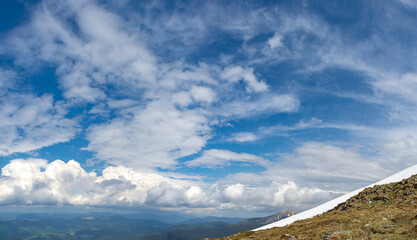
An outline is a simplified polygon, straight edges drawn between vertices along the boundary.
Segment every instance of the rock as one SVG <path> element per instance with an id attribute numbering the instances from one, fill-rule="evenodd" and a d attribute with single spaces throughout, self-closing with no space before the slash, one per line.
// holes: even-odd
<path id="1" fill-rule="evenodd" d="M 285 234 L 286 237 L 288 237 L 288 239 L 297 238 L 293 235 L 289 234 Z"/>
<path id="2" fill-rule="evenodd" d="M 375 197 L 371 200 L 376 201 L 381 201 L 388 202 L 389 200 L 390 199 L 386 196 L 378 196 L 376 197 Z"/>
<path id="3" fill-rule="evenodd" d="M 328 239 L 332 236 L 334 235 L 338 235 L 343 233 L 350 234 L 353 232 L 351 231 L 334 231 L 336 232 L 331 232 L 320 235 L 323 237 L 323 240 L 327 240 Z"/>

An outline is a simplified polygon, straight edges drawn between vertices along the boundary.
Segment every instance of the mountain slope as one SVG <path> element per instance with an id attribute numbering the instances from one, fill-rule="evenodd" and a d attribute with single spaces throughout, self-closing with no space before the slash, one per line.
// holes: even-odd
<path id="1" fill-rule="evenodd" d="M 240 221 L 244 220 L 244 218 L 233 218 L 223 217 L 207 216 L 209 217 L 198 218 L 194 218 L 179 222 L 175 223 L 175 225 L 194 224 L 201 224 L 213 222 L 224 222 L 234 224 Z"/>
<path id="2" fill-rule="evenodd" d="M 299 220 L 310 218 L 323 213 L 335 207 L 339 204 L 347 200 L 353 196 L 357 194 L 366 188 L 371 187 L 378 185 L 384 184 L 401 181 L 401 180 L 409 177 L 417 173 L 417 165 L 408 168 L 386 178 L 378 182 L 356 190 L 325 203 L 306 211 L 300 213 L 280 221 L 275 222 L 271 224 L 255 229 L 254 231 L 267 229 L 275 227 L 280 227 L 285 226 Z"/>
<path id="3" fill-rule="evenodd" d="M 323 214 L 312 218 L 297 221 L 292 224 L 285 227 L 277 227 L 271 229 L 247 232 L 220 239 L 232 240 L 237 239 L 342 239 L 417 239 L 417 174 L 399 182 L 369 187 Z M 403 177 L 407 175 L 402 170 Z"/>

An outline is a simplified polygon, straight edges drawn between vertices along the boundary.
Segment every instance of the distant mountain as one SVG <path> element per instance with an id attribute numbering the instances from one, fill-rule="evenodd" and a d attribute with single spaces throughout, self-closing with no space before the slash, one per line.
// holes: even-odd
<path id="1" fill-rule="evenodd" d="M 297 221 L 285 227 L 277 227 L 258 231 L 244 232 L 228 237 L 221 239 L 226 240 L 249 239 L 342 239 L 417 239 L 417 174 L 410 177 L 399 182 L 373 186 L 365 189 L 358 194 L 351 197 L 344 202 L 340 203 L 332 209 L 320 215 L 310 218 Z M 417 168 L 415 165 L 413 171 L 399 177 L 408 175 L 417 172 Z M 397 179 L 398 175 L 394 178 L 385 179 L 388 183 L 393 179 Z"/>
<path id="2" fill-rule="evenodd" d="M 256 226 L 260 225 L 261 226 L 275 222 L 286 218 L 292 216 L 296 214 L 296 212 L 290 209 L 284 211 L 270 216 L 259 218 L 251 218 L 238 222 L 237 225 L 250 226 Z"/>
<path id="3" fill-rule="evenodd" d="M 291 210 L 287 211 L 263 218 L 252 218 L 248 219 L 216 217 L 195 218 L 176 224 L 169 224 L 158 221 L 145 219 L 132 219 L 119 216 L 97 216 L 71 217 L 47 218 L 48 215 L 38 215 L 36 214 L 20 215 L 19 218 L 27 217 L 28 218 L 0 222 L 0 239 L 15 240 L 87 240 L 135 240 L 139 239 L 156 240 L 187 240 L 200 239 L 206 237 L 216 237 L 225 236 L 243 231 L 246 231 L 276 221 L 296 213 Z"/>
<path id="4" fill-rule="evenodd" d="M 187 214 L 183 214 L 179 213 L 173 214 L 169 212 L 165 211 L 160 211 L 154 212 L 157 210 L 148 211 L 144 211 L 133 213 L 107 212 L 98 211 L 84 212 L 79 212 L 77 208 L 75 211 L 67 210 L 64 212 L 54 211 L 49 208 L 48 212 L 0 212 L 0 221 L 8 221 L 26 219 L 32 218 L 33 219 L 47 219 L 74 218 L 89 217 L 116 216 L 120 216 L 131 219 L 145 219 L 161 221 L 169 223 L 178 224 L 179 222 L 187 220 L 193 217 Z"/>
<path id="5" fill-rule="evenodd" d="M 251 230 L 258 227 L 277 221 L 296 214 L 296 212 L 292 210 L 288 210 L 269 216 L 261 218 L 251 218 L 240 221 L 234 224 L 229 223 L 225 222 L 215 222 L 199 224 L 188 224 L 178 225 L 170 228 L 166 231 L 157 234 L 153 234 L 145 236 L 140 237 L 139 240 L 198 240 L 203 238 L 214 237 L 221 237 L 226 236 L 240 232 L 245 231 Z"/>
<path id="6" fill-rule="evenodd" d="M 220 217 L 208 216 L 210 217 L 197 218 L 193 218 L 185 221 L 179 222 L 175 225 L 193 224 L 201 224 L 213 222 L 222 222 L 231 223 L 233 224 L 238 222 L 244 220 L 244 218 L 236 218 Z"/>
<path id="7" fill-rule="evenodd" d="M 172 225 L 153 220 L 141 219 L 131 219 L 115 216 L 104 216 L 102 217 L 65 218 L 53 219 L 27 219 L 11 221 L 6 221 L 0 222 L 0 239 L 20 239 L 29 239 L 33 240 L 38 239 L 50 239 L 63 240 L 72 239 L 76 240 L 87 239 L 137 239 L 137 235 L 160 231 Z"/>

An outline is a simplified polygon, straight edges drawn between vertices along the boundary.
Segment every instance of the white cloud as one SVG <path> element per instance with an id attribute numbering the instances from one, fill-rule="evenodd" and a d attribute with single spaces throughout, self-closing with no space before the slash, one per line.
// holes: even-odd
<path id="1" fill-rule="evenodd" d="M 398 1 L 408 7 L 410 7 L 417 8 L 417 3 L 415 1 L 409 0 L 398 0 Z"/>
<path id="2" fill-rule="evenodd" d="M 20 86 L 22 80 L 15 71 L 0 69 L 0 156 L 6 156 L 15 153 L 20 153 L 27 152 L 62 142 L 66 142 L 73 138 L 78 130 L 78 125 L 76 121 L 66 118 L 67 111 L 62 102 L 54 102 L 53 95 L 45 94 L 38 96 L 27 92 L 25 88 Z"/>
<path id="3" fill-rule="evenodd" d="M 247 68 L 245 69 L 240 66 L 234 66 L 232 67 L 228 67 L 224 69 L 220 76 L 223 79 L 225 79 L 231 82 L 235 83 L 241 80 L 242 80 L 247 84 L 246 89 L 246 91 L 251 92 L 257 92 L 255 93 L 262 92 L 268 90 L 268 86 L 265 82 L 259 81 L 258 80 L 254 74 L 252 68 Z"/>
<path id="4" fill-rule="evenodd" d="M 260 136 L 254 133 L 248 132 L 240 132 L 235 134 L 233 134 L 230 138 L 226 139 L 229 141 L 242 143 L 247 142 L 252 142 L 257 140 L 261 138 Z"/>
<path id="5" fill-rule="evenodd" d="M 62 107 L 60 103 L 54 103 L 52 96 L 48 95 L 37 97 L 30 94 L 21 94 L 9 93 L 0 97 L 1 106 L 0 107 L 0 156 L 8 155 L 19 152 L 27 152 L 58 143 L 68 141 L 73 138 L 78 130 L 77 122 L 66 118 L 66 110 Z"/>
<path id="6" fill-rule="evenodd" d="M 314 206 L 315 204 L 320 203 L 335 196 L 331 191 L 326 191 L 318 188 L 314 188 L 300 187 L 290 180 L 286 183 L 280 183 L 273 181 L 269 186 L 256 188 L 251 194 L 250 201 L 256 202 L 259 206 L 252 206 L 252 208 L 256 208 L 261 209 L 267 207 L 277 207 L 285 205 L 290 207 L 303 208 Z"/>
<path id="7" fill-rule="evenodd" d="M 390 141 L 385 143 L 381 146 L 379 150 L 384 161 L 388 165 L 393 165 L 390 169 L 399 170 L 404 169 L 413 165 L 417 162 L 417 136 L 405 133 L 399 135 L 402 136 L 398 139 L 394 138 L 390 139 Z M 394 136 L 394 134 L 390 134 L 387 136 Z M 407 131 L 409 129 L 404 129 Z"/>
<path id="8" fill-rule="evenodd" d="M 245 189 L 244 185 L 243 185 L 239 183 L 229 186 L 227 186 L 224 190 L 223 195 L 227 203 L 228 202 L 232 202 L 230 201 L 241 199 L 245 191 Z"/>
<path id="9" fill-rule="evenodd" d="M 384 144 L 383 149 L 384 152 L 389 153 L 399 153 L 399 154 L 411 152 L 417 153 L 417 139 L 414 137 L 409 135 L 409 136 L 401 138 L 401 139 Z"/>
<path id="10" fill-rule="evenodd" d="M 99 159 L 118 164 L 122 163 L 130 167 L 171 167 L 175 165 L 178 158 L 199 152 L 211 136 L 212 124 L 235 117 L 242 118 L 268 113 L 297 111 L 299 103 L 295 96 L 271 94 L 267 96 L 253 96 L 268 90 L 267 82 L 257 80 L 253 68 L 237 66 L 222 67 L 203 63 L 192 65 L 176 60 L 161 61 L 148 47 L 152 42 L 146 42 L 146 32 L 138 31 L 134 20 L 119 17 L 109 10 L 89 2 L 65 3 L 53 4 L 45 1 L 34 13 L 30 22 L 16 29 L 9 34 L 5 42 L 6 48 L 13 49 L 16 63 L 29 68 L 44 64 L 53 64 L 56 68 L 56 72 L 63 95 L 70 106 L 85 101 L 96 104 L 87 113 L 103 117 L 114 117 L 104 123 L 88 126 L 87 138 L 90 142 L 86 149 L 93 151 Z M 246 93 L 234 93 L 233 84 L 238 85 L 241 80 L 245 83 Z"/>
<path id="11" fill-rule="evenodd" d="M 282 154 L 276 162 L 269 163 L 267 170 L 257 173 L 245 173 L 229 174 L 225 179 L 219 180 L 222 184 L 229 184 L 239 182 L 246 185 L 259 186 L 264 186 L 269 183 L 275 181 L 279 183 L 290 181 L 300 184 L 303 187 L 313 188 L 318 187 L 335 191 L 348 191 L 363 186 L 381 179 L 396 171 L 396 162 L 386 162 L 377 155 L 371 157 L 360 154 L 353 149 L 344 148 L 316 142 L 307 142 L 295 149 L 294 153 L 290 154 Z M 372 174 L 369 174 L 371 170 Z"/>
<path id="12" fill-rule="evenodd" d="M 145 204 L 156 206 L 176 208 L 177 207 L 202 208 L 206 208 L 206 211 L 236 209 L 247 211 L 253 211 L 284 207 L 300 208 L 304 209 L 313 206 L 330 199 L 335 195 L 332 191 L 328 191 L 316 188 L 299 187 L 293 182 L 283 183 L 273 182 L 269 185 L 255 188 L 238 183 L 222 186 L 215 184 L 201 188 L 197 186 L 185 187 L 176 187 L 167 182 L 162 183 L 150 189 L 146 199 Z"/>
<path id="13" fill-rule="evenodd" d="M 115 109 L 131 107 L 137 105 L 139 105 L 139 102 L 134 100 L 128 99 L 122 99 L 118 100 L 110 99 L 107 101 L 107 105 L 111 108 L 117 108 Z"/>
<path id="14" fill-rule="evenodd" d="M 41 204 L 52 205 L 59 204 L 68 205 L 129 205 L 143 203 L 146 194 L 146 190 L 157 184 L 163 177 L 156 174 L 148 173 L 137 173 L 122 167 L 109 167 L 104 170 L 102 176 L 98 177 L 93 171 L 89 173 L 82 169 L 79 163 L 72 160 L 67 163 L 57 160 L 47 164 L 47 160 L 37 159 L 29 159 L 27 160 L 17 159 L 12 161 L 3 168 L 0 183 L 2 190 L 0 194 L 0 200 L 1 204 L 33 204 L 37 205 Z"/>
<path id="15" fill-rule="evenodd" d="M 192 103 L 197 104 L 210 104 L 218 99 L 216 99 L 216 94 L 214 90 L 208 87 L 196 86 L 192 86 L 190 90 L 188 91 L 182 91 L 172 94 L 172 101 L 179 106 L 184 107 L 186 107 L 192 104 Z"/>
<path id="16" fill-rule="evenodd" d="M 184 91 L 180 91 L 182 92 L 178 92 L 172 95 L 172 101 L 176 104 L 182 107 L 186 107 L 192 103 L 192 99 L 189 93 Z"/>
<path id="17" fill-rule="evenodd" d="M 193 86 L 190 91 L 193 98 L 194 99 L 197 101 L 201 102 L 205 102 L 210 103 L 214 101 L 216 97 L 214 92 L 211 88 L 198 86 Z"/>
<path id="18" fill-rule="evenodd" d="M 266 114 L 273 114 L 283 112 L 296 112 L 299 108 L 300 103 L 297 97 L 292 95 L 273 95 L 265 94 L 258 98 L 247 100 L 232 101 L 228 103 L 224 103 L 220 108 L 218 114 L 226 117 L 241 118 L 246 118 L 248 117 Z"/>
<path id="19" fill-rule="evenodd" d="M 406 73 L 397 78 L 392 78 L 376 81 L 373 83 L 376 88 L 384 92 L 389 94 L 393 94 L 399 96 L 405 100 L 412 102 L 413 104 L 417 104 L 417 73 Z"/>
<path id="20" fill-rule="evenodd" d="M 294 157 L 290 157 L 291 161 L 294 165 L 303 166 L 302 168 L 308 169 L 309 177 L 312 177 L 326 179 L 333 179 L 334 182 L 338 178 L 365 181 L 376 180 L 383 177 L 388 172 L 376 162 L 366 158 L 353 151 L 346 150 L 342 148 L 315 142 L 304 143 L 301 147 L 296 149 Z M 376 173 L 372 176 L 369 176 L 369 170 L 371 169 Z"/>
<path id="21" fill-rule="evenodd" d="M 13 53 L 16 57 L 16 62 L 25 66 L 31 66 L 45 63 L 53 63 L 57 68 L 56 73 L 59 77 L 60 86 L 64 90 L 63 94 L 66 98 L 78 101 L 87 101 L 94 102 L 105 97 L 105 84 L 111 84 L 117 87 L 138 89 L 152 85 L 157 71 L 155 58 L 143 45 L 136 35 L 129 33 L 125 27 L 122 19 L 98 6 L 86 3 L 74 4 L 61 2 L 57 5 L 45 3 L 34 14 L 31 22 L 24 26 L 16 29 L 8 36 L 6 44 L 9 49 L 13 49 Z M 74 24 L 80 29 L 75 33 L 69 25 Z M 60 16 L 53 14 L 60 13 Z"/>
<path id="22" fill-rule="evenodd" d="M 298 185 L 291 181 L 284 183 L 280 183 L 273 181 L 268 185 L 260 187 L 252 188 L 239 183 L 227 186 L 222 193 L 222 198 L 223 200 L 220 205 L 220 209 L 242 209 L 254 211 L 258 210 L 273 209 L 279 208 L 284 206 L 289 208 L 304 209 L 311 207 L 330 199 L 336 195 L 332 192 L 316 188 L 299 187 Z"/>
<path id="23" fill-rule="evenodd" d="M 282 37 L 280 34 L 276 33 L 275 32 L 274 36 L 269 39 L 268 40 L 268 44 L 269 48 L 273 49 L 276 48 L 281 47 L 283 46 Z"/>
<path id="24" fill-rule="evenodd" d="M 233 163 L 251 163 L 264 166 L 269 162 L 262 158 L 255 155 L 244 153 L 238 153 L 232 152 L 228 150 L 214 149 L 210 149 L 204 151 L 201 156 L 185 163 L 188 167 L 197 167 L 214 168 L 231 165 L 233 161 Z"/>
<path id="25" fill-rule="evenodd" d="M 1 68 L 0 69 L 0 95 L 5 93 L 10 88 L 14 86 L 17 78 L 17 73 L 11 70 L 5 70 Z"/>
<path id="26" fill-rule="evenodd" d="M 277 135 L 285 136 L 289 136 L 294 131 L 298 131 L 308 129 L 315 129 L 313 128 L 322 129 L 336 129 L 345 130 L 355 134 L 362 137 L 368 137 L 372 134 L 376 134 L 376 129 L 370 127 L 358 125 L 343 123 L 327 123 L 322 120 L 313 117 L 308 120 L 301 120 L 297 123 L 293 125 L 288 126 L 284 125 L 277 125 L 266 127 L 259 127 L 256 131 L 252 132 L 239 132 L 235 133 L 230 137 L 226 139 L 229 141 L 242 143 L 245 142 L 251 142 Z"/>
<path id="27" fill-rule="evenodd" d="M 301 120 L 296 124 L 291 126 L 277 125 L 269 127 L 260 127 L 258 135 L 262 135 L 265 137 L 269 135 L 277 135 L 287 133 L 291 131 L 295 131 L 307 129 L 320 128 L 329 128 L 345 130 L 358 132 L 362 131 L 371 130 L 371 128 L 363 126 L 351 124 L 341 123 L 343 124 L 333 123 L 327 123 L 320 119 L 314 117 L 308 120 Z"/>
<path id="28" fill-rule="evenodd" d="M 50 163 L 42 159 L 15 159 L 2 168 L 0 179 L 0 205 L 14 204 L 23 205 L 55 205 L 120 206 L 153 206 L 166 207 L 170 209 L 177 209 L 182 207 L 207 209 L 211 211 L 217 209 L 231 209 L 262 210 L 266 208 L 287 206 L 302 207 L 313 205 L 329 198 L 331 193 L 315 188 L 301 188 L 292 182 L 281 184 L 273 181 L 268 187 L 252 188 L 239 183 L 221 186 L 217 184 L 210 185 L 206 183 L 172 179 L 153 172 L 144 172 L 121 166 L 105 168 L 100 176 L 93 172 L 86 172 L 77 161 L 72 160 L 66 163 L 57 159 Z"/>
<path id="29" fill-rule="evenodd" d="M 162 100 L 156 101 L 156 100 L 143 107 L 135 107 L 130 109 L 125 115 L 129 117 L 115 119 L 110 122 L 90 127 L 87 137 L 90 143 L 86 149 L 96 152 L 97 157 L 117 165 L 122 164 L 131 167 L 145 168 L 154 167 L 171 167 L 176 163 L 174 159 L 196 153 L 206 144 L 206 142 L 210 137 L 210 127 L 204 112 L 198 109 L 184 110 L 178 110 L 168 102 Z"/>

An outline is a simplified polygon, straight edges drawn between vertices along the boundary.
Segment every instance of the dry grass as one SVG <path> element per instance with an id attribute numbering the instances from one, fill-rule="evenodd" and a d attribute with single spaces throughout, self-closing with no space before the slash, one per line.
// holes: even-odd
<path id="1" fill-rule="evenodd" d="M 417 239 L 417 174 L 407 179 L 399 182 L 368 188 L 352 198 L 326 213 L 309 219 L 297 221 L 289 226 L 254 232 L 246 232 L 223 238 L 218 238 L 223 240 L 248 239 L 321 239 L 327 240 L 358 239 L 379 239 L 400 240 Z"/>

